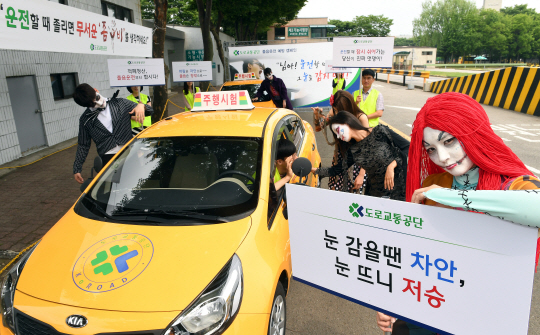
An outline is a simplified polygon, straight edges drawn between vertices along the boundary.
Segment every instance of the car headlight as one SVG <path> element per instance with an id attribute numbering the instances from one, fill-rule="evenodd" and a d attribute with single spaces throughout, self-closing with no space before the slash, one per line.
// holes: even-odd
<path id="1" fill-rule="evenodd" d="M 219 334 L 227 328 L 237 314 L 241 303 L 243 292 L 243 272 L 241 262 L 238 256 L 234 254 L 227 264 L 207 287 L 167 328 L 161 335 L 204 335 Z"/>
<path id="2" fill-rule="evenodd" d="M 37 244 L 32 248 L 19 260 L 15 264 L 11 269 L 5 276 L 2 281 L 0 296 L 0 301 L 2 316 L 3 325 L 8 328 L 15 334 L 15 324 L 13 308 L 14 297 L 17 283 L 23 269 L 28 259 L 36 247 Z"/>

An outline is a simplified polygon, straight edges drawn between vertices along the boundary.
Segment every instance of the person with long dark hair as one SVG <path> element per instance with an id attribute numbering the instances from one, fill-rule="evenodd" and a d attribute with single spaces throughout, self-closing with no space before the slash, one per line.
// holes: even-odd
<path id="1" fill-rule="evenodd" d="M 369 121 L 367 116 L 358 106 L 354 101 L 352 94 L 346 91 L 338 90 L 330 100 L 332 108 L 328 115 L 324 116 L 320 107 L 312 107 L 314 117 L 315 129 L 317 132 L 327 128 L 328 119 L 333 116 L 339 111 L 345 111 L 350 113 L 356 117 L 365 128 L 369 127 Z M 361 192 L 364 184 L 366 175 L 364 170 L 352 160 L 352 156 L 348 154 L 348 163 L 349 169 L 343 172 L 350 174 L 347 185 L 344 181 L 343 173 L 338 175 L 329 177 L 328 186 L 329 190 L 343 190 L 346 192 L 352 192 L 356 191 Z M 337 142 L 334 142 L 334 154 L 331 166 L 342 165 L 343 158 Z M 321 119 L 323 120 L 321 125 Z"/>
<path id="2" fill-rule="evenodd" d="M 348 112 L 342 110 L 328 120 L 328 124 L 332 130 L 334 138 L 337 142 L 342 154 L 345 158 L 349 149 L 353 160 L 353 161 L 364 169 L 369 176 L 371 186 L 367 195 L 379 197 L 388 197 L 395 200 L 405 200 L 406 164 L 406 158 L 400 149 L 395 145 L 390 132 L 386 126 L 381 125 L 371 128 L 363 126 L 358 119 Z M 341 166 L 337 165 L 329 168 L 313 168 L 312 172 L 320 177 L 335 176 L 348 168 L 348 162 L 344 159 Z M 344 182 L 348 182 L 348 174 L 344 174 Z"/>
<path id="3" fill-rule="evenodd" d="M 186 102 L 185 112 L 186 111 L 190 111 L 192 107 L 193 109 L 194 99 L 194 94 L 200 92 L 200 88 L 198 87 L 194 87 L 194 82 L 184 82 L 184 85 L 183 92 Z"/>

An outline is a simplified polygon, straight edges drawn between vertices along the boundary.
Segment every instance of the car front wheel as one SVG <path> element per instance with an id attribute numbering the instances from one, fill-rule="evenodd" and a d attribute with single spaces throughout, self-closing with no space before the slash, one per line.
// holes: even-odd
<path id="1" fill-rule="evenodd" d="M 278 282 L 273 302 L 271 311 L 268 331 L 268 335 L 284 335 L 286 328 L 286 309 L 285 292 L 282 283 Z"/>

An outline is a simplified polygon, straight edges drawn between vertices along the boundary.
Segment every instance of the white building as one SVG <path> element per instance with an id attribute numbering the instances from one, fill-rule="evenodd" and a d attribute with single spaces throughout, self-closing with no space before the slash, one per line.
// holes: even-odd
<path id="1" fill-rule="evenodd" d="M 432 64 L 436 63 L 437 48 L 431 47 L 423 47 L 401 46 L 394 46 L 393 65 L 393 69 L 410 70 L 412 64 L 415 69 L 421 66 Z"/>
<path id="2" fill-rule="evenodd" d="M 483 9 L 493 9 L 499 12 L 502 7 L 502 0 L 484 0 L 483 3 Z"/>

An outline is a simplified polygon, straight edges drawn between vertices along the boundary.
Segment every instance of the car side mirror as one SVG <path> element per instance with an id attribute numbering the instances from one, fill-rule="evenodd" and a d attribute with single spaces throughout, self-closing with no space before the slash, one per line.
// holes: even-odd
<path id="1" fill-rule="evenodd" d="M 93 168 L 98 174 L 103 167 L 103 162 L 101 158 L 102 157 L 96 156 L 94 160 L 94 166 Z"/>
<path id="2" fill-rule="evenodd" d="M 300 184 L 306 185 L 307 180 L 307 176 L 311 173 L 312 165 L 310 160 L 304 157 L 300 157 L 295 160 L 292 165 L 292 169 L 295 175 L 299 176 L 300 180 Z M 305 182 L 302 182 L 302 178 L 303 178 L 306 177 L 304 181 Z"/>
<path id="3" fill-rule="evenodd" d="M 81 184 L 80 189 L 80 190 L 82 194 L 93 180 L 93 178 L 88 178 L 87 180 L 82 183 L 84 184 Z"/>

